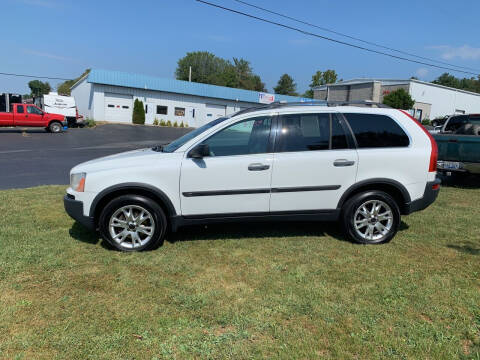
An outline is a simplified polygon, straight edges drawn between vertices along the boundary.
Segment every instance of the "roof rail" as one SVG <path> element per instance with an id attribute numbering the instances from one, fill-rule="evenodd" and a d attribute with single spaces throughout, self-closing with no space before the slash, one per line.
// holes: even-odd
<path id="1" fill-rule="evenodd" d="M 369 107 L 386 108 L 392 108 L 389 106 L 381 103 L 365 100 L 367 101 L 337 101 L 315 100 L 310 101 L 298 102 L 276 102 L 255 106 L 241 110 L 232 115 L 238 115 L 255 111 L 273 109 L 285 107 L 304 106 L 326 106 L 330 107 L 337 106 L 348 106 L 353 105 Z"/>

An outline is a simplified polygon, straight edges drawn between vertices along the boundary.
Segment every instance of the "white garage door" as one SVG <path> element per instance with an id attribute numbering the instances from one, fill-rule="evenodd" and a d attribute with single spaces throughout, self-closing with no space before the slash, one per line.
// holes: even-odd
<path id="1" fill-rule="evenodd" d="M 105 120 L 115 122 L 132 122 L 132 117 L 133 105 L 132 96 L 120 94 L 109 93 L 105 93 Z"/>
<path id="2" fill-rule="evenodd" d="M 218 118 L 226 115 L 226 106 L 222 105 L 210 104 L 206 104 L 206 110 L 207 122 L 209 122 Z"/>

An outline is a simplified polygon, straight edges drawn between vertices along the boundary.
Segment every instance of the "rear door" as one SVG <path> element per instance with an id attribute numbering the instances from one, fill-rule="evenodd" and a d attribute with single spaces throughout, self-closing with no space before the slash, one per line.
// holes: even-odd
<path id="1" fill-rule="evenodd" d="M 14 125 L 17 126 L 27 126 L 28 124 L 28 114 L 26 111 L 26 105 L 20 104 L 15 105 L 15 103 L 12 108 L 12 112 L 14 115 Z M 16 112 L 15 110 L 16 107 Z"/>
<path id="2" fill-rule="evenodd" d="M 282 114 L 278 118 L 273 165 L 270 212 L 289 211 L 318 210 L 329 210 L 336 209 L 341 196 L 347 188 L 354 184 L 357 170 L 357 153 L 353 146 L 353 142 L 347 132 L 346 123 L 336 113 Z"/>

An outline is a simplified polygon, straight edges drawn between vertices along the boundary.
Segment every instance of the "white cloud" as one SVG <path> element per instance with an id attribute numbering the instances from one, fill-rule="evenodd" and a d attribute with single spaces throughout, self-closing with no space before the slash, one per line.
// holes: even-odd
<path id="1" fill-rule="evenodd" d="M 466 45 L 456 47 L 448 45 L 439 45 L 437 46 L 431 46 L 428 48 L 440 51 L 440 55 L 443 59 L 447 60 L 451 60 L 457 58 L 464 60 L 476 60 L 480 59 L 480 48 L 477 48 Z"/>
<path id="2" fill-rule="evenodd" d="M 23 52 L 27 54 L 42 57 L 44 57 L 57 60 L 66 61 L 74 61 L 74 59 L 67 57 L 61 56 L 54 54 L 44 52 L 28 49 L 24 49 Z"/>
<path id="3" fill-rule="evenodd" d="M 425 78 L 428 75 L 429 71 L 427 68 L 420 68 L 415 71 L 415 75 L 419 77 L 421 79 Z"/>

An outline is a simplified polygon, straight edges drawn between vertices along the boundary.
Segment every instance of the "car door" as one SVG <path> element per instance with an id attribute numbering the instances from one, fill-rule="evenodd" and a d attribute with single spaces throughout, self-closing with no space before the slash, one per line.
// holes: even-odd
<path id="1" fill-rule="evenodd" d="M 180 185 L 180 192 L 182 215 L 187 216 L 195 216 L 223 214 L 265 213 L 269 211 L 271 173 L 273 157 L 270 137 L 272 121 L 272 116 L 256 116 L 228 125 L 206 139 L 200 143 L 208 145 L 209 155 L 199 159 L 190 158 L 187 151 L 182 162 Z"/>
<path id="2" fill-rule="evenodd" d="M 342 194 L 355 182 L 358 156 L 343 119 L 334 113 L 321 112 L 313 113 L 282 114 L 278 118 L 273 165 L 270 212 L 289 211 L 320 210 L 331 210 L 336 208 Z"/>
<path id="3" fill-rule="evenodd" d="M 28 123 L 28 115 L 25 110 L 26 105 L 20 104 L 16 105 L 13 105 L 13 109 L 12 113 L 14 114 L 14 125 L 17 126 L 26 126 Z M 16 108 L 16 111 L 13 110 Z"/>
<path id="4" fill-rule="evenodd" d="M 27 110 L 25 126 L 44 126 L 43 121 L 43 115 L 44 113 L 40 109 L 33 105 L 26 105 Z"/>

